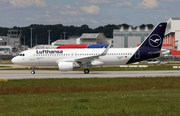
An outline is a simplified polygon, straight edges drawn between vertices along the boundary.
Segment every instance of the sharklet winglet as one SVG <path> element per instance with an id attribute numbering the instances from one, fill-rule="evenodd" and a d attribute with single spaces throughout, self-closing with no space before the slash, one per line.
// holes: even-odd
<path id="1" fill-rule="evenodd" d="M 111 41 L 108 47 L 107 47 L 101 55 L 102 56 L 106 55 L 108 51 L 111 46 Z"/>

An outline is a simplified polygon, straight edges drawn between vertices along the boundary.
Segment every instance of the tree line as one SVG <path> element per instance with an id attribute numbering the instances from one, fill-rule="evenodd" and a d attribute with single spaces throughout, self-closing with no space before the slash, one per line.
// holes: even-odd
<path id="1" fill-rule="evenodd" d="M 120 29 L 122 25 L 125 29 L 128 29 L 130 25 L 126 24 L 122 24 L 118 25 L 110 24 L 104 26 L 100 26 L 94 29 L 90 28 L 89 26 L 85 24 L 80 26 L 81 27 L 70 25 L 72 26 L 63 26 L 62 24 L 50 25 L 32 24 L 32 25 L 25 27 L 19 27 L 15 26 L 12 28 L 10 28 L 0 27 L 0 36 L 6 36 L 8 31 L 8 30 L 12 29 L 16 29 L 21 30 L 22 35 L 21 38 L 21 44 L 24 44 L 24 37 L 25 39 L 25 45 L 31 46 L 30 45 L 31 32 L 30 28 L 34 28 L 32 29 L 33 47 L 36 43 L 36 36 L 37 38 L 37 44 L 40 45 L 44 44 L 48 44 L 48 30 L 51 30 L 50 34 L 51 42 L 53 42 L 57 40 L 58 39 L 67 39 L 72 36 L 79 37 L 84 33 L 104 33 L 104 35 L 108 38 L 113 38 L 113 29 Z M 146 24 L 148 25 L 143 24 L 139 26 L 141 27 L 139 28 L 144 29 L 146 25 L 147 26 L 152 29 L 154 26 L 151 24 Z M 64 31 L 65 33 L 65 38 L 64 35 Z M 135 28 L 137 27 L 132 27 Z"/>

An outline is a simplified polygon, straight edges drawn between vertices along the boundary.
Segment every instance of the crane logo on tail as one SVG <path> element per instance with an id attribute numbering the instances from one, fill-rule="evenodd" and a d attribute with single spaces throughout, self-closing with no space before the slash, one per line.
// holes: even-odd
<path id="1" fill-rule="evenodd" d="M 159 47 L 161 45 L 162 41 L 161 37 L 159 35 L 155 34 L 151 35 L 153 36 L 150 36 L 149 40 L 149 44 L 153 47 Z"/>

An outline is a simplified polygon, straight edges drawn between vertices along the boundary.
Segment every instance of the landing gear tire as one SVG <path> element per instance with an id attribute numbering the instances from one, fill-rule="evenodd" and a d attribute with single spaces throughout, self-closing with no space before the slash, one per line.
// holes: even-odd
<path id="1" fill-rule="evenodd" d="M 31 71 L 31 74 L 35 74 L 35 71 Z"/>
<path id="2" fill-rule="evenodd" d="M 89 69 L 85 69 L 84 72 L 85 74 L 89 74 Z"/>

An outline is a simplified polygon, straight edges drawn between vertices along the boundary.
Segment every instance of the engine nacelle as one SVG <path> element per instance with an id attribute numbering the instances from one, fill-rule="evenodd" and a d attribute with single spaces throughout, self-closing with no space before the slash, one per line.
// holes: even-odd
<path id="1" fill-rule="evenodd" d="M 75 68 L 79 68 L 80 67 L 79 64 L 72 62 L 59 62 L 58 65 L 59 71 L 71 71 Z"/>

